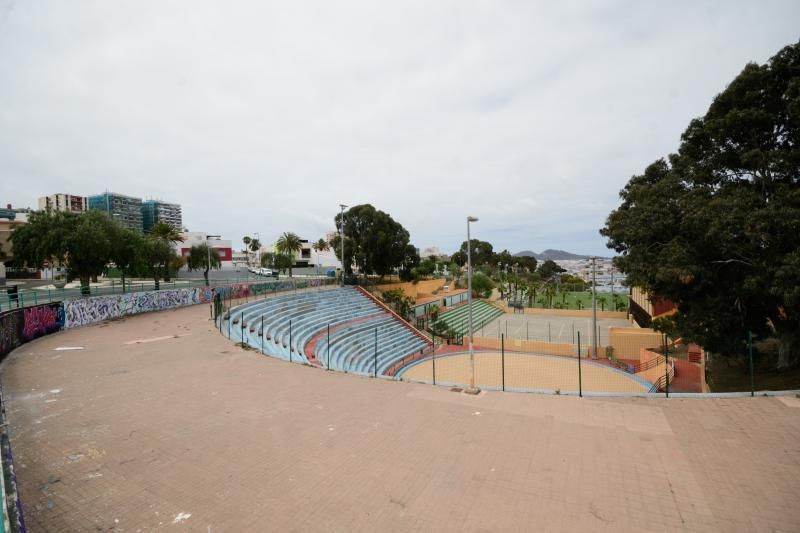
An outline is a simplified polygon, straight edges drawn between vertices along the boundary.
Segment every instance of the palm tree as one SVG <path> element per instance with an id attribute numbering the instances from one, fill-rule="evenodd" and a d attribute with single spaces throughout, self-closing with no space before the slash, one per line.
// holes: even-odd
<path id="1" fill-rule="evenodd" d="M 179 232 L 173 225 L 160 222 L 153 226 L 150 232 L 151 236 L 161 239 L 171 244 L 184 241 Z"/>
<path id="2" fill-rule="evenodd" d="M 323 239 L 321 237 L 318 241 L 312 244 L 312 248 L 314 249 L 317 254 L 317 274 L 319 274 L 319 251 L 326 251 L 330 249 L 329 243 Z"/>
<path id="3" fill-rule="evenodd" d="M 242 239 L 244 246 L 243 251 L 247 253 L 247 261 L 249 267 L 250 265 L 250 257 L 248 252 L 250 243 L 251 243 L 252 239 L 250 236 L 244 236 Z"/>
<path id="4" fill-rule="evenodd" d="M 275 247 L 277 251 L 290 257 L 292 264 L 294 263 L 294 255 L 302 249 L 302 243 L 299 236 L 291 232 L 284 232 L 277 241 Z M 289 269 L 289 277 L 292 277 L 292 267 L 290 264 Z"/>
<path id="5" fill-rule="evenodd" d="M 545 296 L 548 302 L 548 307 L 552 309 L 552 300 L 556 293 L 555 287 L 550 283 L 548 283 L 545 287 Z"/>
<path id="6" fill-rule="evenodd" d="M 261 245 L 260 241 L 259 240 L 254 238 L 250 240 L 249 246 L 249 250 L 253 252 L 254 254 L 260 251 Z M 260 256 L 256 262 L 256 266 L 260 264 Z"/>

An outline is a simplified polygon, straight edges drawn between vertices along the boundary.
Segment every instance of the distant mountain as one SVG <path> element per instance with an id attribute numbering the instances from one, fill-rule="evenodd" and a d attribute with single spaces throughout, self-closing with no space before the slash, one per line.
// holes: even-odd
<path id="1" fill-rule="evenodd" d="M 588 259 L 592 256 L 575 254 L 566 251 L 560 250 L 547 249 L 540 253 L 527 250 L 516 253 L 514 256 L 520 256 L 535 257 L 539 261 L 554 260 L 552 261 L 567 260 L 575 260 Z"/>

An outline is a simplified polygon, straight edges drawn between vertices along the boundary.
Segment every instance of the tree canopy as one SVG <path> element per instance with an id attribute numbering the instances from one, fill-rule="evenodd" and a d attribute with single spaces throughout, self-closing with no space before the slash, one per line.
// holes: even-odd
<path id="1" fill-rule="evenodd" d="M 547 280 L 560 273 L 566 272 L 566 270 L 553 261 L 548 259 L 541 264 L 538 268 L 538 272 L 542 280 Z"/>
<path id="2" fill-rule="evenodd" d="M 704 117 L 692 120 L 682 136 L 678 152 L 648 165 L 643 174 L 632 177 L 620 194 L 622 204 L 610 214 L 601 234 L 608 238 L 608 246 L 621 254 L 614 262 L 627 275 L 629 283 L 675 303 L 679 312 L 660 326 L 718 353 L 743 352 L 748 330 L 759 336 L 775 335 L 780 339 L 779 368 L 797 364 L 800 335 L 800 160 L 800 43 L 785 47 L 765 65 L 749 64 L 713 102 Z"/>
<path id="3" fill-rule="evenodd" d="M 489 242 L 476 239 L 471 239 L 471 250 L 472 260 L 474 268 L 481 267 L 487 265 L 492 268 L 502 264 L 504 270 L 519 272 L 522 271 L 534 272 L 537 267 L 537 261 L 535 257 L 529 256 L 515 256 L 505 249 L 498 253 L 494 252 L 493 245 Z M 459 250 L 452 255 L 450 259 L 458 265 L 463 267 L 467 262 L 467 241 L 463 241 Z"/>
<path id="4" fill-rule="evenodd" d="M 470 248 L 471 259 L 473 266 L 486 264 L 491 265 L 496 264 L 495 256 L 492 244 L 488 242 L 475 239 L 470 239 Z M 451 259 L 460 266 L 467 264 L 467 241 L 463 241 L 459 250 L 451 256 Z"/>
<path id="5" fill-rule="evenodd" d="M 70 276 L 79 278 L 83 289 L 87 293 L 91 278 L 102 274 L 111 258 L 116 223 L 105 212 L 93 210 L 85 213 L 57 212 L 47 210 L 31 213 L 27 224 L 16 226 L 11 235 L 15 261 L 36 268 L 41 268 L 44 260 L 54 260 L 67 265 Z"/>
<path id="6" fill-rule="evenodd" d="M 382 277 L 409 262 L 410 250 L 409 245 L 410 237 L 408 231 L 388 214 L 368 204 L 363 204 L 352 207 L 344 213 L 345 255 L 342 263 L 347 274 L 355 264 L 363 275 L 376 274 Z M 341 262 L 341 238 L 337 235 L 332 242 L 333 248 Z M 335 218 L 336 226 L 340 227 L 342 214 L 338 213 Z"/>
<path id="7" fill-rule="evenodd" d="M 485 298 L 490 298 L 494 284 L 488 276 L 481 272 L 476 272 L 472 277 L 472 288 L 474 296 Z"/>

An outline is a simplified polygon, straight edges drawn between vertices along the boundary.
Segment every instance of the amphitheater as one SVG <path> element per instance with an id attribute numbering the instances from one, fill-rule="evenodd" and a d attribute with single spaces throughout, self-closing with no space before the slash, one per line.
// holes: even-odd
<path id="1" fill-rule="evenodd" d="M 799 531 L 800 511 L 795 501 L 800 487 L 800 400 L 794 396 L 693 398 L 653 395 L 610 397 L 498 392 L 498 356 L 510 358 L 504 365 L 539 369 L 530 383 L 507 382 L 508 389 L 548 389 L 543 365 L 573 377 L 577 358 L 485 351 L 477 353 L 478 377 L 487 385 L 479 395 L 467 395 L 445 379 L 461 382 L 466 360 L 462 346 L 433 349 L 429 341 L 361 290 L 313 288 L 290 293 L 240 292 L 216 319 L 207 293 L 170 310 L 102 318 L 30 341 L 10 353 L 2 365 L 3 397 L 21 510 L 28 531 L 261 531 L 268 530 L 363 531 L 406 530 L 437 531 Z M 583 361 L 588 390 L 593 375 L 637 381 L 593 361 Z M 428 384 L 426 365 L 439 371 L 441 387 Z"/>

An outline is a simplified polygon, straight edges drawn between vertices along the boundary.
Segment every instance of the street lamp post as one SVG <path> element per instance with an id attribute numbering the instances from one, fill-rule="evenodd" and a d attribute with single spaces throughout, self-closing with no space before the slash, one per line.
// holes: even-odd
<path id="1" fill-rule="evenodd" d="M 206 235 L 207 257 L 207 269 L 206 282 L 206 286 L 210 286 L 209 278 L 211 266 L 211 259 L 209 239 L 212 238 L 216 238 L 218 239 L 222 237 L 219 235 Z"/>
<path id="2" fill-rule="evenodd" d="M 471 250 L 470 223 L 479 221 L 477 217 L 467 216 L 467 261 L 468 271 L 468 318 L 469 340 L 470 376 L 469 388 L 465 392 L 472 394 L 478 394 L 480 391 L 475 384 L 475 367 L 473 341 L 474 341 L 473 332 L 472 301 L 472 279 L 471 256 Z"/>
<path id="3" fill-rule="evenodd" d="M 592 331 L 593 345 L 593 350 L 594 358 L 598 358 L 598 349 L 597 326 L 596 299 L 596 274 L 595 267 L 597 257 L 591 257 L 592 267 L 592 321 L 593 327 Z"/>
<path id="4" fill-rule="evenodd" d="M 341 251 L 342 277 L 341 283 L 344 287 L 345 279 L 345 270 L 344 247 L 344 209 L 348 207 L 348 206 L 344 204 L 340 204 L 341 212 L 340 229 Z"/>

